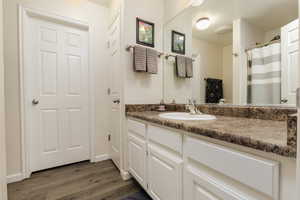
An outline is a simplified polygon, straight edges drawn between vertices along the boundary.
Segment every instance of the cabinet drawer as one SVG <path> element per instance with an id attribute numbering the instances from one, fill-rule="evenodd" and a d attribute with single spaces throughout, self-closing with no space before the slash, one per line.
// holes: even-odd
<path id="1" fill-rule="evenodd" d="M 130 120 L 128 120 L 128 131 L 132 133 L 134 133 L 145 138 L 146 136 L 146 125 L 142 123 L 136 121 Z"/>
<path id="2" fill-rule="evenodd" d="M 178 133 L 174 131 L 170 131 L 170 130 L 157 127 L 153 126 L 149 126 L 148 129 L 148 136 L 149 140 L 150 140 L 164 146 L 169 148 L 180 154 L 182 154 L 182 134 Z"/>
<path id="3" fill-rule="evenodd" d="M 184 156 L 210 168 L 239 182 L 273 198 L 277 200 L 279 193 L 279 163 L 272 161 L 267 160 L 250 155 L 245 153 L 241 153 L 222 146 L 217 145 L 209 143 L 196 139 L 189 137 L 187 137 L 184 143 Z"/>

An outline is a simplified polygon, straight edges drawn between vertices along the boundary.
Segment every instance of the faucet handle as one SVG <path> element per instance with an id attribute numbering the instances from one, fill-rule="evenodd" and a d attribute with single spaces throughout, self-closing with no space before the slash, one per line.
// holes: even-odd
<path id="1" fill-rule="evenodd" d="M 195 99 L 192 101 L 195 106 L 197 103 L 196 99 Z"/>

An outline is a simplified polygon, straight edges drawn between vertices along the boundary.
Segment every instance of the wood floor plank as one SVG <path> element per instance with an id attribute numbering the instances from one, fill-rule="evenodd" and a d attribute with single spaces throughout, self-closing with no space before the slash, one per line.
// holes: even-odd
<path id="1" fill-rule="evenodd" d="M 8 192 L 9 200 L 119 200 L 127 196 L 142 190 L 142 188 L 133 180 L 123 181 L 118 170 L 111 161 L 103 161 L 105 162 L 95 163 L 83 162 L 72 165 L 56 168 L 34 173 L 31 178 L 18 183 L 8 184 Z"/>

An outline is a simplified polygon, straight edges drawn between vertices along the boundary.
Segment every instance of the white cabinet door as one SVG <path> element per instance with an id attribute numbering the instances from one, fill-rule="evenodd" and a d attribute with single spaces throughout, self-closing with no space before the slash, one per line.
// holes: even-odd
<path id="1" fill-rule="evenodd" d="M 195 167 L 190 166 L 186 166 L 184 170 L 184 200 L 250 200 L 250 198 L 242 196 L 242 195 L 236 192 L 231 188 L 227 187 L 223 184 L 214 179 L 215 178 L 210 177 Z M 251 200 L 253 199 L 252 197 Z"/>
<path id="2" fill-rule="evenodd" d="M 161 148 L 150 145 L 148 147 L 149 154 L 148 157 L 148 191 L 154 200 L 182 200 L 182 169 L 183 163 L 182 159 L 168 152 Z"/>
<path id="3" fill-rule="evenodd" d="M 144 140 L 132 135 L 130 135 L 129 138 L 129 147 L 128 145 L 129 153 L 129 170 L 130 172 L 141 185 L 145 188 L 146 188 L 146 161 L 147 157 L 146 152 L 146 141 L 144 141 Z"/>

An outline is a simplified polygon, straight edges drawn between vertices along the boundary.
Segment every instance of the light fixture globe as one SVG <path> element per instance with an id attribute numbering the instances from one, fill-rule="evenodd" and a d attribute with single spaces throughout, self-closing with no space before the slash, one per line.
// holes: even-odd
<path id="1" fill-rule="evenodd" d="M 199 30 L 204 30 L 208 29 L 211 24 L 211 22 L 209 18 L 208 17 L 204 17 L 199 19 L 198 19 L 196 23 L 196 28 Z"/>
<path id="2" fill-rule="evenodd" d="M 197 7 L 202 5 L 205 1 L 206 0 L 191 0 L 191 1 L 190 5 L 194 7 Z"/>

